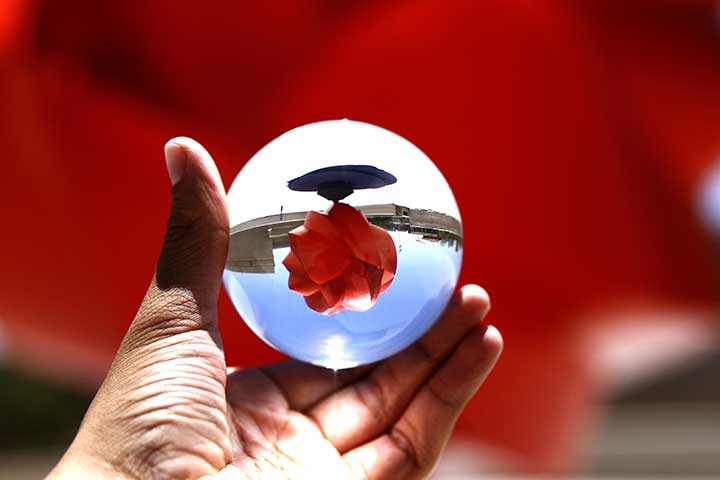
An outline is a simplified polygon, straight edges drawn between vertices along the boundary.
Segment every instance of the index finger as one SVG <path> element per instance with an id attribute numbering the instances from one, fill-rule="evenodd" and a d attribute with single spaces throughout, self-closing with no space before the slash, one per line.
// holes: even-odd
<path id="1" fill-rule="evenodd" d="M 327 439 L 342 453 L 368 441 L 387 429 L 400 417 L 415 394 L 422 385 L 454 349 L 464 336 L 481 322 L 490 307 L 488 295 L 482 288 L 474 285 L 464 286 L 456 295 L 440 320 L 415 344 L 380 364 L 365 377 L 321 401 L 307 413 L 316 423 Z"/>
<path id="2" fill-rule="evenodd" d="M 493 368 L 502 350 L 502 338 L 494 327 L 477 326 L 465 338 L 460 345 L 416 395 L 403 415 L 388 431 L 370 442 L 346 453 L 343 458 L 350 469 L 368 480 L 391 478 L 398 480 L 424 478 L 431 472 L 448 440 L 459 415 Z"/>

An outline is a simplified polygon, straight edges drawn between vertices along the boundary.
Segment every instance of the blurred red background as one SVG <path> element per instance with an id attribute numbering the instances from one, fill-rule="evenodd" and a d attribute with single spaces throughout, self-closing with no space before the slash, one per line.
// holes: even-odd
<path id="1" fill-rule="evenodd" d="M 0 178 L 2 275 L 0 279 L 0 331 L 5 358 L 13 364 L 92 388 L 101 380 L 149 282 L 163 236 L 170 195 L 161 148 L 170 137 L 188 134 L 203 143 L 215 158 L 227 187 L 254 152 L 287 129 L 314 121 L 345 117 L 381 125 L 410 139 L 436 162 L 455 192 L 465 224 L 465 253 L 461 281 L 480 283 L 490 292 L 494 308 L 488 320 L 504 332 L 506 350 L 496 370 L 462 417 L 458 432 L 501 454 L 513 468 L 532 471 L 577 469 L 603 397 L 629 372 L 642 372 L 702 349 L 716 332 L 713 236 L 696 207 L 705 173 L 720 157 L 720 36 L 713 0 L 607 1 L 464 0 L 212 2 L 128 0 L 121 2 L 3 0 L 0 4 L 0 145 L 4 168 Z M 229 364 L 255 365 L 281 358 L 246 328 L 223 293 L 221 297 L 221 324 Z M 616 355 L 621 348 L 654 352 L 650 361 Z M 647 333 L 664 329 L 679 333 L 668 342 Z"/>

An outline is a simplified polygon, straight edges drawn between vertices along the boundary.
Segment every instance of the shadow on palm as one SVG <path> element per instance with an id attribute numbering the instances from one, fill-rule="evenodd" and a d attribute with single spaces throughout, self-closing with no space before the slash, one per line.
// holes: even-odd
<path id="1" fill-rule="evenodd" d="M 451 433 L 457 417 L 490 371 L 502 349 L 502 341 L 497 330 L 480 323 L 489 309 L 487 294 L 479 287 L 467 286 L 457 294 L 441 320 L 420 340 L 404 351 L 379 364 L 336 372 L 291 360 L 254 369 L 229 370 L 227 386 L 227 398 L 230 408 L 234 460 L 231 470 L 240 469 L 244 474 L 280 472 L 287 478 L 358 478 L 383 479 L 422 478 L 431 472 Z"/>

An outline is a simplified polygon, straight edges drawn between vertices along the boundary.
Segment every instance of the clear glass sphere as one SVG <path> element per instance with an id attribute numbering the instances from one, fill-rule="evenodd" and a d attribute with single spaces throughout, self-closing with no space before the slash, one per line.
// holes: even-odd
<path id="1" fill-rule="evenodd" d="M 241 317 L 260 338 L 276 349 L 299 360 L 334 369 L 347 368 L 380 360 L 405 348 L 427 331 L 443 312 L 456 286 L 462 261 L 462 228 L 458 208 L 447 182 L 429 158 L 409 141 L 383 128 L 356 121 L 336 120 L 310 124 L 290 130 L 263 147 L 241 170 L 228 192 L 231 233 L 224 279 L 225 288 Z"/>

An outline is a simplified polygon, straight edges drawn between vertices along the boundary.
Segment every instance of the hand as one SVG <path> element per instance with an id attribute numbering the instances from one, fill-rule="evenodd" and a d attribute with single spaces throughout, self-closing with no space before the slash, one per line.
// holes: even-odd
<path id="1" fill-rule="evenodd" d="M 477 286 L 465 286 L 454 298 L 442 318 L 431 331 L 408 349 L 379 364 L 337 372 L 292 361 L 251 369 L 227 369 L 218 328 L 216 306 L 227 250 L 229 230 L 225 192 L 211 156 L 195 141 L 179 137 L 166 144 L 166 158 L 172 183 L 172 205 L 167 233 L 154 278 L 106 378 L 89 409 L 74 442 L 49 478 L 257 479 L 410 479 L 426 477 L 432 470 L 463 407 L 485 379 L 500 354 L 503 344 L 496 329 L 479 324 L 489 309 L 488 296 Z"/>

